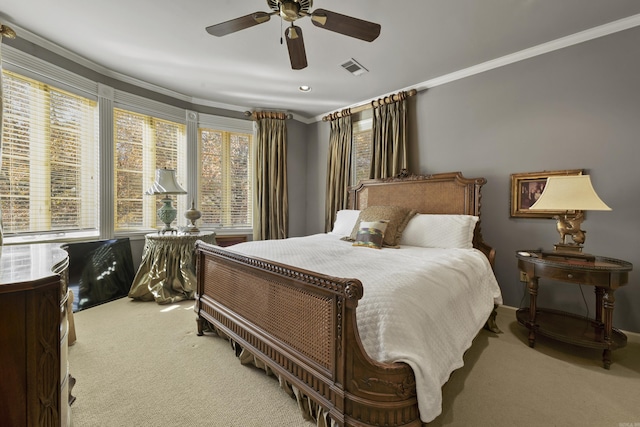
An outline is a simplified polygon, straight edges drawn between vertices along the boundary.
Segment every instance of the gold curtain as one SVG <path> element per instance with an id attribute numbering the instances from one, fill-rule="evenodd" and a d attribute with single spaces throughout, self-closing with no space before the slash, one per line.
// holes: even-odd
<path id="1" fill-rule="evenodd" d="M 385 178 L 395 176 L 400 173 L 403 169 L 407 169 L 408 159 L 407 134 L 408 130 L 407 97 L 411 95 L 407 92 L 401 92 L 395 95 L 376 100 L 371 103 L 373 111 L 372 156 L 370 178 Z"/>
<path id="2" fill-rule="evenodd" d="M 0 24 L 0 170 L 2 166 L 2 139 L 3 117 L 3 104 L 2 81 L 2 62 L 1 51 L 2 41 L 3 37 L 11 38 L 15 38 L 16 34 L 12 29 L 4 25 Z M 3 242 L 3 232 L 2 211 L 2 207 L 0 203 L 0 247 Z"/>
<path id="3" fill-rule="evenodd" d="M 331 120 L 330 142 L 328 160 L 325 211 L 325 232 L 331 231 L 338 210 L 347 209 L 348 199 L 348 190 L 351 179 L 352 120 L 350 114 L 346 109 L 341 112 L 334 114 Z"/>
<path id="4" fill-rule="evenodd" d="M 286 117 L 285 113 L 269 112 L 254 112 L 253 116 L 257 123 L 257 136 L 255 170 L 256 182 L 255 213 L 253 240 L 283 239 L 288 237 L 288 195 L 287 172 L 287 136 Z"/>

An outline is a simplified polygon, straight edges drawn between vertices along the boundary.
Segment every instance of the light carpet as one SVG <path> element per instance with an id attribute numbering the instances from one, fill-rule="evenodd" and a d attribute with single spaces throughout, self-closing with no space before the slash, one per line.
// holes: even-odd
<path id="1" fill-rule="evenodd" d="M 75 313 L 77 341 L 69 351 L 70 372 L 77 380 L 73 393 L 77 398 L 71 409 L 74 427 L 97 426 L 200 426 L 251 427 L 256 426 L 309 427 L 315 424 L 303 420 L 297 408 L 297 403 L 281 390 L 277 380 L 252 367 L 240 365 L 227 341 L 210 334 L 198 338 L 192 300 L 164 306 L 151 302 L 138 302 L 125 298 Z M 601 367 L 601 351 L 572 346 L 539 337 L 535 349 L 528 348 L 526 331 L 515 322 L 515 311 L 501 306 L 497 321 L 504 334 L 495 335 L 487 331 L 481 331 L 465 356 L 465 366 L 455 372 L 443 389 L 443 413 L 429 426 L 593 426 L 603 427 L 640 426 L 640 337 L 631 334 L 627 347 L 613 351 L 613 363 L 609 371 Z"/>

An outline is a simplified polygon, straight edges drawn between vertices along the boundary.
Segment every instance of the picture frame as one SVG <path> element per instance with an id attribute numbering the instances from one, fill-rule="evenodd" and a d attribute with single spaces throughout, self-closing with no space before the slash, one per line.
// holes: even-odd
<path id="1" fill-rule="evenodd" d="M 583 175 L 583 169 L 574 169 L 572 170 L 549 171 L 522 173 L 517 173 L 511 174 L 511 208 L 510 217 L 537 218 L 551 218 L 555 215 L 559 215 L 564 213 L 564 211 L 559 211 L 537 210 L 533 211 L 529 209 L 542 192 L 546 184 L 547 178 L 551 176 L 572 175 Z"/>

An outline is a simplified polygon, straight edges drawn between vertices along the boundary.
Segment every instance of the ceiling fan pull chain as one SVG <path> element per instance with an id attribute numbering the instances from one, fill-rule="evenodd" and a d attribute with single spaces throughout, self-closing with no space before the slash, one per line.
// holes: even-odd
<path id="1" fill-rule="evenodd" d="M 283 45 L 283 35 L 282 37 L 283 31 L 283 24 L 281 19 L 280 21 L 281 26 L 280 37 L 280 44 Z"/>

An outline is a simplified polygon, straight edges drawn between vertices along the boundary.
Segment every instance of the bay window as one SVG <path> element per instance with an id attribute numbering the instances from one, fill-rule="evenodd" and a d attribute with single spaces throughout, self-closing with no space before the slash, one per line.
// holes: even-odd
<path id="1" fill-rule="evenodd" d="M 3 54 L 3 125 L 0 179 L 0 198 L 5 244 L 58 240 L 108 238 L 141 235 L 161 226 L 156 214 L 160 197 L 143 194 L 154 182 L 156 168 L 176 169 L 179 184 L 190 193 L 184 196 L 172 196 L 178 212 L 177 226 L 185 226 L 187 222 L 183 215 L 193 202 L 202 213 L 199 228 L 231 228 L 248 233 L 252 227 L 252 173 L 253 125 L 252 121 L 201 114 L 109 87 L 50 64 L 4 45 Z"/>

